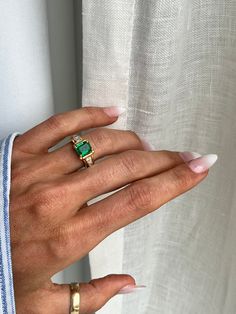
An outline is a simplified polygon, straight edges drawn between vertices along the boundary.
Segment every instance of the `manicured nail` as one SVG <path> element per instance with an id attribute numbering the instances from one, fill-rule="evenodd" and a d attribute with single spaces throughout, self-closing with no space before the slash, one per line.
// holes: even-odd
<path id="1" fill-rule="evenodd" d="M 207 170 L 214 165 L 218 158 L 219 157 L 215 154 L 209 154 L 193 160 L 189 161 L 187 164 L 192 171 L 196 173 L 201 173 Z"/>
<path id="2" fill-rule="evenodd" d="M 117 106 L 111 106 L 109 107 L 104 107 L 103 110 L 109 117 L 117 117 L 126 111 L 126 108 L 125 107 Z"/>
<path id="3" fill-rule="evenodd" d="M 139 136 L 144 148 L 144 150 L 149 151 L 154 151 L 155 149 L 154 145 L 153 145 L 144 138 L 145 137 Z"/>
<path id="4" fill-rule="evenodd" d="M 190 152 L 186 151 L 184 152 L 180 152 L 179 154 L 182 159 L 186 162 L 190 161 L 197 158 L 201 157 L 202 155 L 196 152 Z"/>
<path id="5" fill-rule="evenodd" d="M 127 294 L 137 292 L 145 289 L 147 287 L 144 285 L 128 285 L 124 287 L 117 293 L 120 294 Z"/>

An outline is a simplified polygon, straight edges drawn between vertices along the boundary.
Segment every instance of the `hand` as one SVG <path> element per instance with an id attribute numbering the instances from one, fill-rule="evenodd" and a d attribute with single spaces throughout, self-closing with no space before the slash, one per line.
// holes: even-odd
<path id="1" fill-rule="evenodd" d="M 70 295 L 68 285 L 59 285 L 52 283 L 50 278 L 56 273 L 84 256 L 106 237 L 118 229 L 155 210 L 170 200 L 192 188 L 207 176 L 208 171 L 197 174 L 190 169 L 177 152 L 161 151 L 143 151 L 143 144 L 134 132 L 110 129 L 101 127 L 117 121 L 117 114 L 110 109 L 88 107 L 53 116 L 15 139 L 13 146 L 10 201 L 11 241 L 15 294 L 17 313 L 56 314 L 69 314 Z M 104 278 L 81 284 L 81 314 L 92 313 L 100 308 L 123 287 L 136 284 L 130 275 L 111 275 Z M 66 144 L 62 147 L 51 152 L 47 151 L 65 137 L 92 128 L 98 128 L 89 132 L 83 137 L 89 140 L 95 152 L 95 165 L 84 170 L 82 162 L 76 154 L 71 143 Z M 87 202 L 97 196 L 122 187 L 125 187 L 93 205 L 87 206 Z"/>

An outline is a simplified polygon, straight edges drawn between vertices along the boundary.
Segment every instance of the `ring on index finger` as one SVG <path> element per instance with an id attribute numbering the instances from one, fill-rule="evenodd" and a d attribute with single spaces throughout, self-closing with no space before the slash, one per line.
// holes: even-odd
<path id="1" fill-rule="evenodd" d="M 86 168 L 92 166 L 94 163 L 93 154 L 94 156 L 94 151 L 89 141 L 85 139 L 84 139 L 78 135 L 73 135 L 71 140 L 73 144 L 74 149 L 77 154 L 83 162 Z"/>

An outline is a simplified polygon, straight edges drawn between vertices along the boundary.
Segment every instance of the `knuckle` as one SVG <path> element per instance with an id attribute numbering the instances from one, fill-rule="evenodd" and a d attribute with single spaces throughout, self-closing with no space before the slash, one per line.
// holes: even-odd
<path id="1" fill-rule="evenodd" d="M 161 150 L 160 152 L 164 154 L 164 157 L 168 160 L 170 165 L 174 166 L 175 165 L 179 165 L 177 164 L 183 163 L 183 161 L 179 155 L 175 152 L 170 151 L 166 150 Z"/>
<path id="2" fill-rule="evenodd" d="M 11 213 L 15 213 L 19 210 L 21 215 L 22 215 L 23 209 L 22 210 L 22 205 L 25 199 L 25 196 L 20 195 L 16 195 L 12 193 L 11 192 L 10 199 L 10 211 Z M 15 219 L 16 216 L 17 218 L 17 214 L 13 214 L 15 215 L 11 215 L 10 218 L 11 221 Z"/>
<path id="3" fill-rule="evenodd" d="M 97 172 L 93 172 L 95 167 L 99 169 L 99 165 L 98 164 L 93 167 L 87 169 L 87 173 L 82 174 L 81 178 L 79 181 L 82 187 L 82 190 L 87 191 L 87 190 L 89 186 L 89 194 L 94 195 L 98 195 L 96 194 L 101 193 L 101 187 L 107 186 L 111 184 L 111 179 L 116 174 L 114 170 L 114 167 L 108 167 L 102 171 Z M 81 194 L 81 201 L 83 204 L 83 200 L 84 198 Z"/>
<path id="4" fill-rule="evenodd" d="M 83 110 L 86 116 L 86 119 L 92 124 L 94 124 L 96 122 L 97 118 L 97 112 L 98 114 L 97 110 L 94 110 L 96 109 L 90 106 L 87 107 L 85 107 L 81 110 Z"/>
<path id="5" fill-rule="evenodd" d="M 94 297 L 94 295 L 96 299 L 97 297 L 100 293 L 101 290 L 99 289 L 96 283 L 97 283 L 97 279 L 93 279 L 89 281 L 89 284 L 91 288 L 90 293 L 91 293 L 91 297 Z"/>
<path id="6" fill-rule="evenodd" d="M 51 130 L 64 130 L 66 127 L 65 118 L 64 120 L 64 115 L 62 114 L 57 114 L 52 116 L 46 121 L 46 123 L 47 127 Z"/>
<path id="7" fill-rule="evenodd" d="M 131 130 L 128 130 L 126 131 L 128 135 L 131 135 L 129 136 L 136 138 L 139 142 L 140 140 L 140 139 L 138 135 L 136 134 L 137 133 Z"/>
<path id="8" fill-rule="evenodd" d="M 14 164 L 18 162 L 23 159 L 20 157 L 22 156 L 21 147 L 22 143 L 21 145 L 22 139 L 22 135 L 19 135 L 14 139 L 12 151 L 12 156 L 11 161 L 12 165 L 16 165 Z"/>
<path id="9" fill-rule="evenodd" d="M 34 214 L 38 217 L 47 219 L 49 216 L 54 215 L 54 211 L 59 205 L 63 203 L 63 200 L 65 196 L 65 190 L 60 187 L 59 185 L 47 184 L 35 184 L 31 190 L 31 194 L 30 196 L 33 202 Z"/>
<path id="10" fill-rule="evenodd" d="M 187 189 L 193 185 L 195 183 L 196 179 L 194 175 L 189 169 L 181 167 L 177 167 L 172 169 L 172 183 L 173 181 L 176 189 L 177 187 L 177 190 L 182 191 Z"/>
<path id="11" fill-rule="evenodd" d="M 128 207 L 130 208 L 134 208 L 140 210 L 148 210 L 151 208 L 153 201 L 153 197 L 151 188 L 148 184 L 147 182 L 138 182 L 131 185 L 130 186 L 128 190 Z"/>
<path id="12" fill-rule="evenodd" d="M 20 166 L 20 164 L 18 165 L 14 165 L 11 170 L 11 184 L 15 184 L 16 183 L 20 180 L 22 180 L 23 175 L 24 177 L 24 172 L 22 166 Z"/>
<path id="13" fill-rule="evenodd" d="M 104 147 L 104 143 L 106 147 L 112 148 L 113 144 L 113 141 L 110 132 L 104 128 L 100 128 L 95 131 L 90 133 L 90 137 L 93 143 L 93 146 L 95 150 L 100 149 L 98 148 Z"/>
<path id="14" fill-rule="evenodd" d="M 119 167 L 120 166 L 122 170 L 125 174 L 137 174 L 140 170 L 142 167 L 142 159 L 138 152 L 134 150 L 131 150 L 127 151 L 121 155 L 120 163 Z"/>
<path id="15" fill-rule="evenodd" d="M 71 237 L 69 236 L 69 232 L 64 230 L 65 229 L 61 227 L 59 228 L 53 232 L 53 236 L 47 243 L 49 254 L 53 259 L 58 261 L 63 260 L 67 257 L 66 256 L 68 257 L 68 253 L 70 249 L 71 243 Z"/>
<path id="16" fill-rule="evenodd" d="M 91 220 L 88 231 L 89 229 L 92 235 L 93 233 L 94 235 L 94 225 L 96 225 L 95 234 L 96 238 L 100 238 L 106 231 L 108 226 L 111 224 L 110 217 L 109 215 L 105 215 L 101 213 L 97 214 L 97 215 L 95 219 Z"/>
<path id="17" fill-rule="evenodd" d="M 22 134 L 21 134 L 17 136 L 16 136 L 13 143 L 13 152 L 15 148 L 17 151 L 20 146 L 20 143 L 22 138 Z"/>
<path id="18" fill-rule="evenodd" d="M 127 130 L 125 131 L 128 138 L 134 142 L 137 143 L 140 149 L 143 150 L 144 146 L 144 144 L 140 136 L 138 136 L 138 135 L 135 131 L 129 130 Z"/>
<path id="19" fill-rule="evenodd" d="M 90 281 L 89 282 L 90 290 L 89 288 L 87 292 L 88 294 L 88 299 L 91 301 L 88 310 L 87 308 L 87 312 L 91 313 L 97 311 L 104 305 L 107 300 L 107 294 L 101 289 L 97 285 L 97 281 L 98 280 L 94 279 Z"/>
<path id="20" fill-rule="evenodd" d="M 29 166 L 26 167 L 23 161 L 22 163 L 14 163 L 16 164 L 12 165 L 11 174 L 11 185 L 13 189 L 21 187 L 19 188 L 21 188 L 29 184 L 31 180 L 32 172 L 30 168 Z M 28 170 L 30 169 L 30 171 Z"/>

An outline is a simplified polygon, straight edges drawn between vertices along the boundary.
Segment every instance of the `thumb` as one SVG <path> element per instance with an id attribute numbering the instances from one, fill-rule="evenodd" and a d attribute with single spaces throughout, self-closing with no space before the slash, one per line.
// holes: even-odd
<path id="1" fill-rule="evenodd" d="M 18 314 L 30 313 L 55 314 L 59 314 L 70 313 L 70 288 L 68 284 L 58 284 L 50 282 L 51 283 L 46 283 L 43 288 L 38 288 L 40 289 L 30 291 L 26 294 L 16 297 L 16 308 Z M 105 303 L 115 295 L 119 293 L 121 294 L 128 293 L 137 288 L 137 291 L 141 286 L 135 286 L 135 281 L 130 275 L 109 275 L 99 279 L 92 280 L 88 283 L 80 283 L 80 314 L 90 314 L 95 312 L 105 305 Z"/>
<path id="2" fill-rule="evenodd" d="M 88 314 L 93 313 L 97 311 L 102 307 L 114 296 L 122 289 L 127 286 L 135 286 L 135 280 L 131 276 L 127 275 L 109 275 L 102 278 L 92 280 L 88 283 L 80 283 L 80 314 Z"/>

